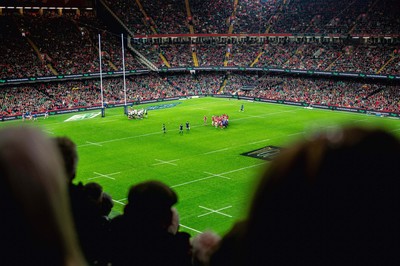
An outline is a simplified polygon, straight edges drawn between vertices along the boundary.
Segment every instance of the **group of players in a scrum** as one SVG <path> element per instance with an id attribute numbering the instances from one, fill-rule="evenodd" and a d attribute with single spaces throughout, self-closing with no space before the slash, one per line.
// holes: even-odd
<path id="1" fill-rule="evenodd" d="M 148 116 L 148 114 L 147 109 L 141 108 L 143 109 L 129 109 L 128 112 L 128 119 L 143 119 L 143 118 Z"/>

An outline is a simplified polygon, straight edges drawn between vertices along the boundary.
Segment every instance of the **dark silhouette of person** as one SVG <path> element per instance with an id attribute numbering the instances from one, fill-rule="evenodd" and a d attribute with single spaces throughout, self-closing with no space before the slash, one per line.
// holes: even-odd
<path id="1" fill-rule="evenodd" d="M 192 258 L 190 240 L 190 234 L 177 230 L 177 212 L 171 207 L 178 202 L 177 194 L 170 188 L 162 182 L 153 180 L 140 183 L 131 187 L 128 196 L 128 202 L 124 209 L 124 213 L 112 219 L 111 224 L 111 234 L 113 237 L 112 265 L 162 265 L 167 266 L 188 265 L 192 265 Z M 175 230 L 170 228 L 175 226 Z"/>
<path id="2" fill-rule="evenodd" d="M 110 222 L 103 209 L 106 201 L 103 202 L 104 194 L 103 188 L 99 183 L 92 182 L 83 185 L 82 181 L 77 184 L 72 182 L 75 178 L 78 161 L 78 155 L 76 145 L 69 137 L 62 136 L 53 138 L 64 160 L 65 171 L 67 175 L 67 180 L 74 221 L 80 243 L 87 261 L 91 264 L 102 265 L 106 265 L 108 261 L 109 230 Z"/>
<path id="3" fill-rule="evenodd" d="M 400 152 L 400 144 L 398 138 L 379 128 L 345 127 L 339 130 L 323 132 L 285 149 L 266 169 L 257 187 L 247 219 L 237 223 L 218 245 L 217 251 L 212 254 L 209 265 L 397 265 L 399 261 L 398 252 L 400 245 L 399 224 L 400 182 L 398 156 Z"/>
<path id="4" fill-rule="evenodd" d="M 37 129 L 21 127 L 0 129 L 0 207 L 2 212 L 0 240 L 2 245 L 1 260 L 1 265 L 87 265 L 80 248 L 73 222 L 62 160 L 53 142 Z"/>

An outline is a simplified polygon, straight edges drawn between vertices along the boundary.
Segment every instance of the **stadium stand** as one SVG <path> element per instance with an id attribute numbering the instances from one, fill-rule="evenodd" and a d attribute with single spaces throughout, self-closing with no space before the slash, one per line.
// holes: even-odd
<path id="1" fill-rule="evenodd" d="M 400 21 L 398 17 L 399 0 L 357 0 L 349 1 L 327 0 L 174 0 L 159 1 L 141 0 L 98 0 L 95 9 L 66 9 L 0 8 L 0 120 L 19 119 L 26 113 L 39 114 L 118 105 L 124 104 L 124 82 L 121 71 L 126 68 L 126 99 L 129 104 L 160 99 L 214 95 L 235 98 L 244 97 L 330 109 L 339 108 L 382 113 L 400 117 Z M 140 265 L 140 255 L 152 254 L 148 245 L 135 259 L 126 249 L 116 250 L 107 245 L 117 241 L 133 241 L 138 232 L 134 226 L 157 226 L 150 220 L 132 219 L 129 212 L 136 211 L 133 207 L 140 186 L 131 188 L 126 212 L 111 222 L 108 216 L 112 207 L 112 198 L 96 182 L 78 186 L 84 210 L 72 210 L 74 215 L 80 211 L 81 217 L 75 220 L 82 252 L 90 265 L 123 265 L 127 262 Z M 201 250 L 201 243 L 193 241 L 195 258 L 191 261 L 190 236 L 179 232 L 177 227 L 172 234 L 166 227 L 171 227 L 175 199 L 166 206 L 169 226 L 161 225 L 160 234 L 154 237 L 168 239 L 158 247 L 161 251 L 170 244 L 179 246 L 180 254 L 164 252 L 161 258 L 165 265 L 226 265 L 224 260 L 219 257 L 224 251 Z M 221 241 L 222 247 L 234 237 L 240 239 L 243 227 L 239 225 Z M 174 198 L 175 193 L 163 184 L 155 185 Z M 207 240 L 216 245 L 221 238 L 210 233 Z M 101 89 L 98 72 L 100 68 L 104 75 Z M 121 38 L 124 33 L 124 52 L 122 55 Z M 141 215 L 154 206 L 144 206 Z M 81 260 L 79 251 L 74 250 L 77 261 Z M 101 52 L 98 45 L 98 36 L 101 36 Z M 152 187 L 153 183 L 141 184 Z M 99 54 L 103 60 L 100 67 Z M 249 265 L 258 265 L 256 260 Z M 173 257 L 182 259 L 179 263 Z M 102 88 L 104 96 L 99 95 Z"/>

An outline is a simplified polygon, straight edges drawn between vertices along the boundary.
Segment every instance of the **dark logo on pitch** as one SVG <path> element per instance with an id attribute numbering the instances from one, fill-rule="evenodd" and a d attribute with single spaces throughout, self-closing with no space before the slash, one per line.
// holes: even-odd
<path id="1" fill-rule="evenodd" d="M 260 149 L 244 153 L 240 154 L 242 155 L 260 159 L 271 161 L 273 159 L 281 152 L 283 148 L 275 146 L 267 146 Z"/>

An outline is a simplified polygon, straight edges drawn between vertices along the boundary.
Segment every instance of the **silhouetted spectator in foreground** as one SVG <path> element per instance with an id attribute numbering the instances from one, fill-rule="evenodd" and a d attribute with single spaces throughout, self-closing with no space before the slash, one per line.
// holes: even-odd
<path id="1" fill-rule="evenodd" d="M 75 143 L 69 137 L 55 137 L 54 140 L 58 147 L 61 153 L 65 163 L 65 170 L 67 174 L 67 180 L 75 225 L 82 250 L 88 262 L 93 265 L 106 265 L 108 256 L 106 251 L 108 248 L 109 230 L 110 222 L 107 216 L 110 212 L 112 207 L 112 198 L 107 194 L 110 198 L 111 202 L 106 203 L 104 192 L 100 184 L 93 182 L 84 185 L 80 182 L 77 184 L 72 183 L 75 178 L 78 160 L 78 155 Z"/>
<path id="2" fill-rule="evenodd" d="M 397 159 L 400 154 L 400 145 L 398 139 L 382 129 L 348 127 L 341 130 L 322 133 L 291 147 L 284 151 L 268 167 L 257 188 L 247 220 L 236 224 L 220 243 L 217 251 L 211 256 L 210 265 L 393 265 L 397 265 L 399 261 L 398 252 L 400 248 L 399 211 L 400 199 L 399 180 L 400 166 Z"/>
<path id="3" fill-rule="evenodd" d="M 179 220 L 177 212 L 171 207 L 178 202 L 177 194 L 164 183 L 157 181 L 147 181 L 130 187 L 128 198 L 128 202 L 124 209 L 124 213 L 114 218 L 111 223 L 113 241 L 112 245 L 113 249 L 112 254 L 113 254 L 112 265 L 158 265 L 169 266 L 192 265 L 192 258 L 190 240 L 189 242 L 190 235 L 186 233 L 178 231 Z"/>
<path id="4" fill-rule="evenodd" d="M 78 244 L 77 237 L 73 224 L 64 171 L 61 158 L 53 142 L 37 129 L 21 127 L 17 128 L 0 129 L 0 206 L 2 214 L 0 240 L 2 245 L 1 258 L 1 265 L 87 265 Z"/>

